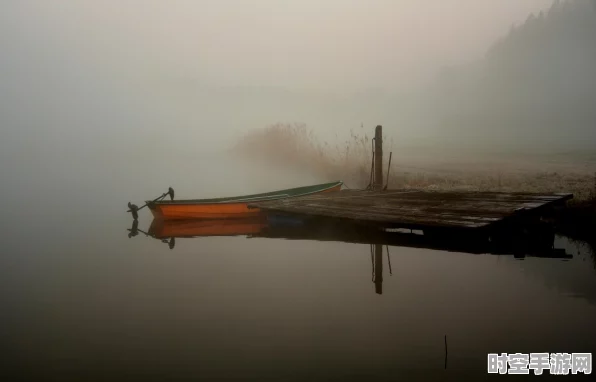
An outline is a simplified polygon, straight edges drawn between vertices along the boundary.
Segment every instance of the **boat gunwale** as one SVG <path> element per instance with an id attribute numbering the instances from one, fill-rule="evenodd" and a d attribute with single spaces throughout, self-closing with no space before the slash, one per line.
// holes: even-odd
<path id="1" fill-rule="evenodd" d="M 165 200 L 153 202 L 147 202 L 149 206 L 154 205 L 161 205 L 165 206 L 170 205 L 204 205 L 227 204 L 238 204 L 258 201 L 282 199 L 293 197 L 304 196 L 315 194 L 329 190 L 343 185 L 343 181 L 335 181 L 337 182 L 324 183 L 317 185 L 297 187 L 269 192 L 242 196 L 226 197 L 222 198 L 174 200 L 168 201 Z M 287 191 L 289 191 L 304 188 L 313 188 L 319 186 L 327 186 L 324 188 L 318 188 L 315 190 L 308 192 L 300 193 L 293 195 Z"/>

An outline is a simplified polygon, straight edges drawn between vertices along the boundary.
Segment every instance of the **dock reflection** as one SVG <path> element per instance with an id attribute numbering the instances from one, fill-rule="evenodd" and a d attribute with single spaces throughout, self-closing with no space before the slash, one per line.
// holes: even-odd
<path id="1" fill-rule="evenodd" d="M 373 282 L 375 285 L 375 292 L 378 294 L 382 294 L 383 274 L 383 246 L 380 244 L 374 244 L 374 251 L 373 274 Z"/>
<path id="2" fill-rule="evenodd" d="M 249 238 L 262 238 L 292 240 L 332 241 L 370 245 L 372 277 L 376 293 L 383 294 L 384 255 L 386 255 L 389 274 L 392 274 L 389 246 L 415 248 L 474 254 L 490 254 L 504 256 L 513 256 L 518 259 L 533 257 L 568 260 L 573 258 L 573 255 L 566 253 L 565 249 L 554 248 L 555 235 L 543 235 L 538 238 L 520 240 L 514 237 L 497 241 L 492 237 L 482 234 L 478 235 L 468 231 L 414 233 L 408 230 L 388 232 L 374 227 L 334 222 L 304 221 L 281 218 L 275 219 L 260 217 L 248 219 L 220 220 L 182 220 L 176 221 L 154 220 L 147 232 L 138 228 L 138 221 L 134 221 L 127 237 L 132 238 L 140 234 L 157 239 L 174 249 L 176 244 L 176 239 L 186 239 L 219 236 L 245 236 Z"/>

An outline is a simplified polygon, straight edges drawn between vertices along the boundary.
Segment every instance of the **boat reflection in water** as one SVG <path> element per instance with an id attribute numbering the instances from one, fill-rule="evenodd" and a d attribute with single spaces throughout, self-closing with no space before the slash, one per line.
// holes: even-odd
<path id="1" fill-rule="evenodd" d="M 168 220 L 154 219 L 147 233 L 137 227 L 139 222 L 135 221 L 129 230 L 129 238 L 142 234 L 159 240 L 168 245 L 173 250 L 177 239 L 185 239 L 218 236 L 245 236 L 249 238 L 263 238 L 295 240 L 333 241 L 360 244 L 369 244 L 372 270 L 372 281 L 375 285 L 376 293 L 382 294 L 384 255 L 386 254 L 389 274 L 392 274 L 389 246 L 417 248 L 474 254 L 511 255 L 521 260 L 527 257 L 536 257 L 567 260 L 574 258 L 571 254 L 567 254 L 565 250 L 554 248 L 555 236 L 553 232 L 530 238 L 526 237 L 521 238 L 513 236 L 497 240 L 484 234 L 474 235 L 470 231 L 430 232 L 425 233 L 402 229 L 389 232 L 370 226 L 322 220 L 305 220 L 287 217 L 269 215 L 243 219 L 211 220 Z"/>
<path id="2" fill-rule="evenodd" d="M 129 238 L 136 236 L 140 233 L 159 240 L 169 245 L 170 249 L 175 248 L 175 238 L 191 238 L 217 236 L 243 236 L 259 234 L 267 225 L 267 220 L 263 217 L 255 217 L 257 218 L 236 219 L 204 220 L 195 219 L 193 220 L 170 220 L 154 219 L 152 222 L 148 232 L 138 229 L 138 221 L 133 221 L 133 225 L 129 230 Z"/>
<path id="3" fill-rule="evenodd" d="M 267 225 L 267 219 L 263 217 L 255 217 L 257 218 L 234 219 L 212 220 L 164 220 L 154 219 L 149 229 L 149 235 L 159 239 L 163 239 L 175 237 L 178 238 L 187 238 L 213 236 L 238 236 L 255 235 L 262 231 Z"/>

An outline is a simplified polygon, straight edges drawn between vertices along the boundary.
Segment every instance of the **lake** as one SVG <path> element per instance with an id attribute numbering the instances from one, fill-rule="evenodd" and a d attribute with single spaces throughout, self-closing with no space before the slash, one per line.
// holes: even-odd
<path id="1" fill-rule="evenodd" d="M 557 236 L 554 247 L 564 250 L 570 259 L 527 257 L 521 260 L 511 255 L 475 254 L 405 246 L 261 237 L 254 236 L 178 238 L 173 246 L 142 234 L 129 237 L 132 220 L 125 210 L 129 195 L 114 196 L 117 192 L 98 193 L 95 201 L 73 193 L 61 198 L 54 189 L 55 201 L 29 200 L 32 208 L 23 210 L 27 218 L 18 218 L 16 206 L 6 208 L 13 220 L 5 219 L 0 288 L 3 354 L 13 380 L 301 380 L 383 380 L 439 378 L 459 381 L 463 375 L 480 379 L 487 377 L 487 353 L 592 352 L 596 349 L 596 262 L 590 245 Z M 145 232 L 152 221 L 149 212 L 143 209 L 137 227 Z"/>
<path id="2" fill-rule="evenodd" d="M 177 239 L 172 250 L 165 242 L 141 234 L 129 238 L 132 219 L 125 209 L 128 201 L 140 204 L 174 186 L 177 198 L 228 196 L 320 183 L 322 179 L 280 167 L 261 167 L 216 154 L 130 156 L 108 155 L 72 148 L 54 152 L 50 158 L 21 156 L 18 162 L 3 162 L 1 234 L 0 279 L 0 329 L 7 380 L 231 380 L 380 380 L 441 378 L 460 381 L 461 376 L 486 377 L 487 353 L 594 352 L 596 344 L 596 276 L 594 255 L 589 245 L 558 236 L 554 244 L 572 258 L 562 259 L 469 253 L 392 242 L 373 246 L 364 239 L 354 244 L 350 233 L 324 236 L 316 229 L 287 240 L 283 234 Z M 153 220 L 146 208 L 140 213 L 138 229 L 147 231 Z"/>

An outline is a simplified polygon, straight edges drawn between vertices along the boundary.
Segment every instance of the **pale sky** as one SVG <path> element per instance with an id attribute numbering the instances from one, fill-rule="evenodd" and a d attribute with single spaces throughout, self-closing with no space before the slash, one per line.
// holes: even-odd
<path id="1" fill-rule="evenodd" d="M 417 127 L 427 124 L 414 119 L 428 106 L 378 102 L 370 98 L 342 102 L 356 92 L 378 87 L 397 92 L 417 88 L 444 66 L 479 59 L 494 40 L 507 33 L 512 23 L 523 22 L 530 13 L 550 6 L 550 0 L 198 0 L 0 0 L 0 162 L 6 171 L 19 176 L 27 162 L 36 175 L 38 163 L 51 163 L 47 158 L 57 158 L 52 168 L 89 161 L 89 165 L 104 166 L 104 162 L 144 157 L 148 153 L 165 156 L 156 160 L 172 161 L 171 154 L 196 156 L 199 151 L 229 146 L 250 130 L 279 122 L 308 124 L 322 139 L 336 141 L 333 134 L 349 134 L 350 127 L 384 125 L 399 131 L 403 142 L 407 133 L 427 134 Z M 252 89 L 215 89 L 219 87 L 247 87 L 280 87 L 289 92 Z"/>
<path id="2" fill-rule="evenodd" d="M 155 80 L 187 78 L 211 85 L 244 86 L 276 86 L 293 88 L 352 89 L 375 87 L 391 88 L 426 80 L 443 66 L 480 58 L 490 43 L 507 32 L 511 24 L 524 21 L 529 14 L 550 6 L 550 0 L 197 0 L 116 0 L 94 1 L 76 0 L 30 1 L 10 2 L 3 8 L 4 38 L 0 42 L 17 47 L 17 52 L 27 51 L 42 60 L 52 56 L 59 61 L 88 65 L 103 73 L 118 77 Z"/>

